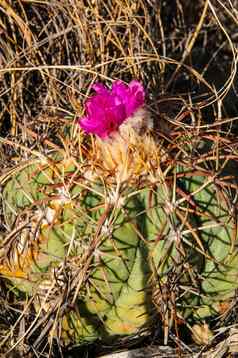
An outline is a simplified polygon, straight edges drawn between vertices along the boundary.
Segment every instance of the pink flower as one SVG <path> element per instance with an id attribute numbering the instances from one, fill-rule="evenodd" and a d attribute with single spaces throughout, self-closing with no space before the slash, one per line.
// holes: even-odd
<path id="1" fill-rule="evenodd" d="M 86 116 L 79 119 L 79 124 L 84 131 L 88 133 L 93 133 L 104 139 L 110 135 L 113 132 L 117 131 L 119 127 L 124 121 L 135 113 L 139 107 L 143 106 L 145 95 L 144 89 L 140 82 L 133 80 L 127 85 L 120 81 L 114 82 L 111 90 L 107 89 L 103 84 L 97 83 L 92 87 L 95 91 L 97 93 L 86 102 Z"/>

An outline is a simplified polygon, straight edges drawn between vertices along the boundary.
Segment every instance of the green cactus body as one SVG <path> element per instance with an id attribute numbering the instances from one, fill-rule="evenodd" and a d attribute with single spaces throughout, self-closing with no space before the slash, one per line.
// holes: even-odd
<path id="1" fill-rule="evenodd" d="M 57 229 L 58 224 L 56 214 L 57 210 L 50 207 L 49 204 L 53 203 L 55 194 L 54 186 L 59 185 L 62 172 L 65 168 L 59 161 L 54 165 L 50 166 L 37 160 L 33 163 L 26 164 L 23 169 L 15 173 L 7 182 L 4 189 L 3 198 L 3 202 L 4 214 L 7 225 L 14 228 L 19 225 L 20 229 L 16 228 L 16 234 L 11 249 L 15 256 L 18 255 L 19 259 L 15 257 L 10 265 L 2 265 L 1 268 L 2 275 L 9 277 L 21 290 L 32 293 L 38 286 L 41 281 L 46 278 L 50 266 L 57 266 L 59 262 L 63 259 L 65 251 L 62 231 L 59 233 Z M 71 164 L 65 169 L 68 174 L 75 168 Z M 65 232 L 70 229 L 66 224 L 63 231 Z M 53 223 L 54 225 L 50 228 Z"/>
<path id="2" fill-rule="evenodd" d="M 32 294 L 41 288 L 43 290 L 52 278 L 52 272 L 65 260 L 73 260 L 75 271 L 81 266 L 88 266 L 85 272 L 85 278 L 79 291 L 77 299 L 78 310 L 65 316 L 64 325 L 69 331 L 64 333 L 65 338 L 74 332 L 73 336 L 76 341 L 90 340 L 99 337 L 133 334 L 149 320 L 148 309 L 151 304 L 151 298 L 147 297 L 144 291 L 149 275 L 149 269 L 146 265 L 144 249 L 139 238 L 136 218 L 138 202 L 134 199 L 126 200 L 122 208 L 109 207 L 105 202 L 103 188 L 99 183 L 91 188 L 86 189 L 75 180 L 71 182 L 71 177 L 76 168 L 70 164 L 70 170 L 58 161 L 54 164 L 53 159 L 50 167 L 37 163 L 26 167 L 6 183 L 3 194 L 6 221 L 12 226 L 23 214 L 30 212 L 35 221 L 31 221 L 31 227 L 28 231 L 28 250 L 26 256 L 31 256 L 26 260 L 14 263 L 8 270 L 3 264 L 0 271 L 13 282 L 18 289 Z M 68 199 L 62 198 L 61 203 L 58 194 L 63 182 L 68 194 Z M 17 269 L 23 274 L 18 277 L 13 277 Z M 22 231 L 16 240 L 22 237 Z"/>
<path id="3" fill-rule="evenodd" d="M 62 321 L 62 338 L 66 343 L 82 342 L 98 338 L 105 339 L 120 335 L 131 335 L 150 323 L 153 299 L 150 286 L 154 283 L 153 278 L 159 279 L 161 285 L 165 284 L 172 268 L 186 263 L 199 274 L 200 281 L 195 288 L 201 290 L 201 296 L 188 293 L 179 301 L 178 308 L 183 317 L 192 315 L 196 320 L 217 311 L 217 302 L 229 299 L 237 286 L 237 255 L 235 221 L 230 212 L 228 197 L 224 194 L 219 196 L 214 183 L 205 176 L 187 175 L 185 169 L 176 166 L 178 176 L 174 186 L 169 179 L 133 192 L 133 188 L 127 188 L 122 202 L 118 204 L 109 199 L 109 191 L 113 189 L 97 178 L 93 181 L 83 178 L 80 167 L 72 159 L 64 160 L 61 155 L 54 155 L 49 163 L 31 162 L 6 181 L 3 192 L 4 213 L 6 222 L 11 228 L 28 220 L 28 224 L 16 231 L 15 240 L 10 250 L 19 250 L 19 242 L 26 242 L 26 247 L 20 250 L 22 258 L 13 260 L 12 266 L 1 260 L 0 271 L 2 275 L 8 277 L 18 289 L 32 294 L 45 289 L 47 281 L 52 283 L 54 272 L 63 268 L 70 271 L 76 294 L 75 309 L 64 314 Z M 180 285 L 190 285 L 192 280 L 188 273 L 182 273 L 180 281 Z"/>
<path id="4" fill-rule="evenodd" d="M 191 197 L 195 205 L 194 214 L 191 213 L 191 222 L 194 229 L 198 235 L 204 248 L 204 252 L 197 253 L 203 263 L 198 269 L 200 273 L 200 280 L 201 290 L 198 304 L 198 308 L 194 313 L 195 318 L 201 319 L 219 313 L 219 307 L 221 303 L 232 298 L 238 285 L 238 259 L 237 240 L 236 219 L 232 210 L 231 199 L 226 191 L 214 183 L 214 179 L 205 176 L 185 177 L 181 181 L 181 185 Z"/>

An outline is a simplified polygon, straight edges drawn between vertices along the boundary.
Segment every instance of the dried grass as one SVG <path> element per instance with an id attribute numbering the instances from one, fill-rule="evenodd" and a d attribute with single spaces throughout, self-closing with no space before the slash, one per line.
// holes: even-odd
<path id="1" fill-rule="evenodd" d="M 183 153 L 183 144 L 179 140 L 182 133 L 187 133 L 188 142 L 192 136 L 191 145 L 204 135 L 214 141 L 213 150 L 205 156 L 216 159 L 217 153 L 214 148 L 226 148 L 225 160 L 237 156 L 237 129 L 238 109 L 237 88 L 238 0 L 201 0 L 197 1 L 177 0 L 158 1 L 154 0 L 68 0 L 62 1 L 2 0 L 0 4 L 0 148 L 1 179 L 7 170 L 33 155 L 43 155 L 50 149 L 61 147 L 64 134 L 83 110 L 83 104 L 89 93 L 92 83 L 99 80 L 109 83 L 118 78 L 129 81 L 133 78 L 141 79 L 147 90 L 147 101 L 157 124 L 157 130 L 163 143 L 174 153 Z M 53 323 L 51 316 L 42 318 L 34 317 L 30 300 L 26 302 L 9 291 L 3 279 L 1 283 L 0 320 L 1 350 L 8 357 L 63 355 L 58 341 L 54 347 L 52 341 L 48 342 L 47 335 Z M 220 329 L 223 323 L 225 328 L 237 323 L 237 314 L 228 313 L 229 318 L 221 320 L 215 343 L 221 341 L 229 329 Z M 5 235 L 6 227 L 0 225 L 0 237 Z M 183 343 L 178 343 L 180 355 L 185 349 Z M 74 147 L 67 142 L 63 145 L 73 151 Z M 75 140 L 76 130 L 72 129 L 71 136 Z M 204 345 L 201 352 L 205 352 L 210 346 Z M 205 159 L 201 157 L 196 164 Z"/>

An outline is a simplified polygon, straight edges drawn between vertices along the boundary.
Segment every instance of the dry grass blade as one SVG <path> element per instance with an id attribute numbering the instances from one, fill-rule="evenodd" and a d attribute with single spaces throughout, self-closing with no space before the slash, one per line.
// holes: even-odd
<path id="1" fill-rule="evenodd" d="M 163 334 L 158 333 L 158 324 L 152 327 L 152 333 L 146 344 L 153 344 L 154 340 L 176 345 L 176 350 L 168 349 L 165 353 L 180 356 L 198 350 L 184 344 L 180 329 L 191 329 L 188 322 L 177 311 L 190 294 L 197 296 L 203 276 L 186 262 L 188 248 L 200 258 L 218 265 L 201 238 L 201 232 L 223 227 L 219 221 L 212 222 L 212 214 L 207 210 L 201 211 L 196 205 L 196 198 L 213 184 L 216 188 L 216 200 L 223 202 L 225 207 L 230 209 L 232 219 L 236 214 L 238 146 L 237 137 L 238 88 L 237 84 L 238 38 L 237 34 L 238 14 L 238 0 L 200 0 L 192 2 L 185 0 L 167 0 L 162 2 L 154 0 L 67 0 L 63 1 L 27 0 L 1 0 L 0 6 L 0 184 L 3 188 L 12 178 L 31 165 L 37 165 L 38 170 L 50 167 L 58 181 L 56 186 L 51 179 L 55 202 L 60 198 L 63 192 L 73 203 L 81 198 L 77 191 L 71 198 L 68 189 L 76 185 L 83 193 L 89 191 L 98 199 L 98 204 L 85 214 L 81 207 L 73 219 L 88 221 L 87 231 L 98 225 L 90 242 L 84 233 L 86 242 L 83 254 L 73 258 L 74 250 L 80 246 L 75 237 L 75 231 L 65 233 L 63 225 L 57 229 L 68 241 L 65 259 L 54 271 L 37 299 L 39 309 L 19 293 L 3 278 L 0 302 L 4 301 L 5 309 L 0 303 L 0 355 L 58 356 L 71 353 L 61 347 L 60 338 L 64 329 L 63 315 L 71 311 L 80 292 L 99 291 L 100 295 L 108 298 L 91 277 L 89 272 L 99 266 L 105 284 L 112 293 L 111 283 L 106 270 L 100 266 L 103 260 L 117 255 L 127 269 L 128 259 L 112 239 L 110 253 L 100 252 L 100 244 L 105 239 L 101 232 L 106 227 L 110 230 L 117 222 L 117 211 L 120 204 L 143 195 L 147 174 L 153 179 L 145 189 L 154 194 L 156 185 L 162 184 L 166 204 L 163 210 L 169 216 L 169 224 L 164 226 L 155 245 L 163 241 L 169 226 L 170 234 L 158 266 L 153 267 L 151 280 L 154 284 L 154 300 L 164 328 Z M 123 175 L 111 191 L 107 184 L 116 177 L 108 162 L 115 164 L 115 158 L 98 158 L 98 146 L 93 138 L 84 138 L 77 124 L 78 117 L 82 115 L 84 103 L 90 94 L 92 84 L 98 80 L 109 85 L 117 78 L 127 82 L 135 78 L 141 80 L 146 88 L 148 108 L 153 114 L 157 153 L 154 148 L 149 155 L 144 156 L 132 146 L 123 171 L 129 172 L 131 158 L 138 158 L 137 166 L 144 169 L 146 175 L 129 175 L 130 186 Z M 35 207 L 52 204 L 49 197 L 39 200 L 32 198 L 23 185 L 21 190 L 32 204 L 18 215 L 15 207 L 0 206 L 0 258 L 4 249 L 9 263 L 13 258 L 12 249 L 17 247 L 28 227 L 35 219 Z M 225 326 L 212 341 L 215 347 L 204 344 L 198 355 L 213 356 L 233 353 L 237 333 L 227 327 L 237 324 L 236 299 L 235 296 L 218 323 Z M 75 171 L 69 175 L 59 171 L 50 157 L 56 151 L 72 161 Z M 183 177 L 204 176 L 204 182 L 189 194 L 178 184 Z M 171 260 L 171 271 L 167 281 L 158 274 L 158 267 L 165 267 L 174 246 L 178 253 Z M 100 188 L 92 187 L 93 179 L 86 176 L 89 170 L 106 174 L 100 178 Z M 129 222 L 145 247 L 147 236 L 133 222 Z M 136 214 L 135 221 L 146 214 L 149 218 L 154 207 L 150 205 Z M 38 226 L 31 229 L 25 252 L 36 238 Z M 92 352 L 87 346 L 81 356 L 92 356 L 103 349 L 95 345 Z M 185 174 L 171 172 L 176 163 L 191 170 Z M 210 220 L 195 227 L 189 219 L 193 214 L 199 220 Z M 5 219 L 7 210 L 17 217 L 14 224 Z M 96 221 L 91 215 L 103 209 L 104 213 Z M 117 343 L 130 346 L 135 341 L 123 339 Z M 237 225 L 231 239 L 235 248 Z M 191 284 L 186 286 L 182 280 L 188 277 Z M 133 185 L 138 187 L 127 191 Z M 97 265 L 94 259 L 97 253 Z"/>

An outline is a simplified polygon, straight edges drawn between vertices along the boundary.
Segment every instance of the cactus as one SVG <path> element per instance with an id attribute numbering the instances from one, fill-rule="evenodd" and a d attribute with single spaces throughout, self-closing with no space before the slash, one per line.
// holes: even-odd
<path id="1" fill-rule="evenodd" d="M 219 312 L 219 304 L 232 297 L 237 286 L 237 258 L 235 217 L 232 215 L 229 197 L 214 184 L 214 178 L 204 175 L 192 175 L 185 167 L 175 166 L 176 176 L 173 180 L 171 170 L 168 176 L 138 190 L 126 187 L 120 194 L 119 198 L 110 198 L 109 192 L 112 188 L 112 183 L 104 184 L 98 178 L 94 181 L 83 179 L 80 165 L 73 159 L 50 159 L 48 164 L 31 161 L 6 181 L 3 193 L 4 213 L 6 222 L 10 228 L 15 228 L 15 233 L 11 239 L 11 246 L 6 242 L 0 268 L 2 275 L 9 278 L 17 288 L 30 294 L 38 293 L 43 295 L 54 281 L 54 274 L 58 285 L 61 279 L 60 273 L 63 269 L 70 270 L 76 296 L 77 310 L 64 315 L 62 336 L 67 341 L 81 341 L 117 335 L 133 334 L 150 322 L 153 309 L 153 296 L 150 284 L 156 285 L 154 278 L 158 277 L 161 286 L 167 283 L 170 271 L 175 267 L 182 269 L 180 285 L 193 285 L 195 293 L 191 292 L 178 300 L 177 309 L 181 317 L 193 317 L 199 319 Z M 4 260 L 7 254 L 13 259 Z M 189 271 L 186 267 L 190 269 L 193 280 L 189 275 Z M 175 184 L 176 192 L 172 193 Z"/>
<path id="2" fill-rule="evenodd" d="M 12 283 L 19 289 L 31 294 L 44 292 L 53 279 L 53 275 L 63 264 L 67 258 L 75 271 L 88 277 L 82 277 L 83 282 L 77 297 L 81 315 L 83 311 L 89 313 L 89 317 L 77 319 L 89 322 L 92 320 L 96 325 L 92 334 L 92 324 L 88 323 L 76 324 L 78 328 L 76 333 L 82 331 L 89 339 L 98 335 L 98 326 L 102 325 L 103 316 L 107 315 L 107 329 L 115 334 L 131 333 L 144 323 L 146 314 L 144 293 L 138 291 L 143 289 L 143 275 L 141 264 L 140 242 L 135 228 L 136 224 L 134 219 L 135 205 L 134 200 L 124 204 L 122 210 L 104 201 L 104 187 L 99 182 L 86 188 L 86 181 L 80 182 L 81 172 L 77 170 L 72 161 L 63 159 L 55 160 L 51 159 L 49 165 L 37 162 L 25 166 L 6 183 L 3 193 L 4 213 L 7 224 L 12 227 L 18 224 L 19 228 L 12 240 L 9 255 L 13 257 L 9 262 L 2 260 L 0 268 L 2 275 L 11 279 Z M 120 314 L 121 322 L 117 322 L 114 306 L 118 309 L 131 296 L 131 304 L 127 303 L 125 312 Z M 21 225 L 25 220 L 25 215 L 29 221 L 26 225 Z M 71 315 L 70 322 L 75 321 L 75 314 Z M 130 309 L 130 320 L 127 316 Z"/>
<path id="3" fill-rule="evenodd" d="M 232 183 L 228 183 L 223 179 L 215 178 L 210 175 L 206 177 L 200 176 L 193 177 L 182 181 L 189 193 L 194 193 L 193 199 L 198 209 L 195 210 L 196 220 L 195 227 L 204 248 L 203 260 L 204 262 L 201 273 L 201 295 L 199 299 L 199 307 L 195 315 L 200 318 L 206 317 L 215 313 L 219 313 L 222 303 L 234 297 L 237 286 L 238 271 L 237 268 L 238 261 L 237 240 L 237 222 L 234 201 L 234 195 L 227 190 L 222 189 L 227 183 L 229 188 Z"/>
<path id="4" fill-rule="evenodd" d="M 65 344 L 88 341 L 99 338 L 105 341 L 114 337 L 135 334 L 141 329 L 151 327 L 157 306 L 165 327 L 173 324 L 173 308 L 183 321 L 194 322 L 218 314 L 222 303 L 228 302 L 234 295 L 238 280 L 236 219 L 233 207 L 232 184 L 216 172 L 201 165 L 189 165 L 182 159 L 170 160 L 168 154 L 151 134 L 151 126 L 144 109 L 140 108 L 130 120 L 116 125 L 117 132 L 106 140 L 103 135 L 116 126 L 105 127 L 105 132 L 99 132 L 102 138 L 95 138 L 90 142 L 87 136 L 81 133 L 80 155 L 70 155 L 65 151 L 54 153 L 43 159 L 34 158 L 2 177 L 3 191 L 2 195 L 5 223 L 11 233 L 1 244 L 0 273 L 19 290 L 36 297 L 35 310 L 59 312 L 62 319 L 58 322 L 62 340 Z M 164 297 L 164 292 L 174 290 L 169 286 L 174 275 L 175 298 Z M 83 122 L 87 129 L 89 118 Z M 150 124 L 144 129 L 145 121 Z"/>

